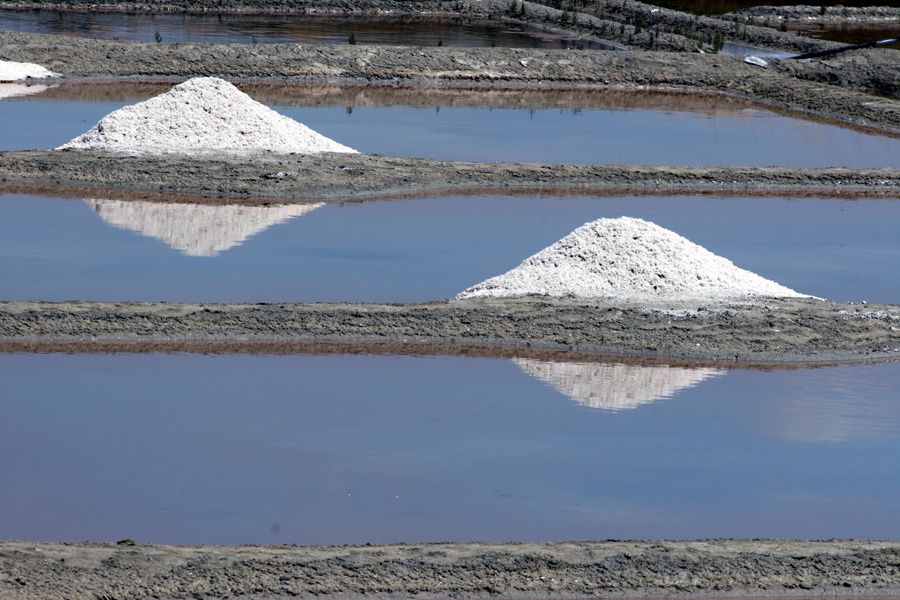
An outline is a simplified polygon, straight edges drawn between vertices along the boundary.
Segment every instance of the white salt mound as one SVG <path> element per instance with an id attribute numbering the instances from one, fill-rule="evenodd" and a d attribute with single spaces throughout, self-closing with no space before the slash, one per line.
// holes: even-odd
<path id="1" fill-rule="evenodd" d="M 687 368 L 663 366 L 647 366 L 616 364 L 600 364 L 569 362 L 552 362 L 527 359 L 513 359 L 514 363 L 528 374 L 545 382 L 572 400 L 587 407 L 610 411 L 633 409 L 639 406 L 660 400 L 670 398 L 680 391 L 697 385 L 701 382 L 725 372 L 721 369 L 705 368 Z"/>
<path id="2" fill-rule="evenodd" d="M 258 207 L 234 205 L 218 206 L 96 199 L 85 200 L 104 221 L 116 227 L 134 231 L 146 236 L 156 238 L 186 255 L 201 257 L 211 257 L 240 244 L 247 239 L 274 225 L 305 214 L 323 205 L 321 204 L 262 206 Z"/>
<path id="3" fill-rule="evenodd" d="M 37 78 L 58 77 L 59 75 L 50 71 L 43 66 L 31 63 L 24 63 L 0 60 L 0 82 L 10 82 L 30 78 Z"/>
<path id="4" fill-rule="evenodd" d="M 282 115 L 255 101 L 228 82 L 217 78 L 193 78 L 156 97 L 115 111 L 107 115 L 93 128 L 57 149 L 92 149 L 116 152 L 154 154 L 179 153 L 220 153 L 246 155 L 269 153 L 290 153 L 309 154 L 325 152 L 355 153 L 356 151 L 324 136 L 296 121 Z"/>
<path id="5" fill-rule="evenodd" d="M 617 219 L 600 219 L 583 225 L 564 238 L 529 258 L 507 273 L 491 278 L 460 293 L 457 298 L 504 297 L 535 295 L 558 297 L 571 296 L 629 301 L 678 300 L 732 300 L 756 297 L 800 297 L 804 295 L 738 267 L 728 260 L 713 253 L 675 233 L 650 222 L 634 218 L 622 217 Z"/>

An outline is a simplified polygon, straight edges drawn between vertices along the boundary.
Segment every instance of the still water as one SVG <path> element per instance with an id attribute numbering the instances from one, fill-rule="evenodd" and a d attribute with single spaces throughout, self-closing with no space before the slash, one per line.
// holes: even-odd
<path id="1" fill-rule="evenodd" d="M 3 355 L 0 364 L 0 537 L 39 540 L 116 540 L 127 536 L 146 543 L 346 543 L 454 540 L 514 540 L 719 537 L 900 538 L 900 363 L 771 372 L 554 363 L 439 357 L 340 356 L 63 355 Z"/>
<path id="2" fill-rule="evenodd" d="M 374 106 L 296 105 L 315 102 L 314 90 L 308 98 L 273 106 L 281 113 L 302 122 L 329 137 L 366 153 L 471 161 L 528 161 L 558 163 L 615 163 L 669 165 L 715 165 L 821 167 L 900 167 L 900 139 L 867 134 L 852 129 L 784 116 L 754 106 L 713 102 L 709 109 L 631 108 L 625 99 L 619 108 L 613 102 L 603 108 L 491 108 L 478 106 L 421 108 L 406 105 Z M 0 120 L 5 126 L 0 135 L 0 150 L 51 149 L 66 142 L 94 126 L 104 115 L 136 100 L 98 101 L 51 99 L 27 96 L 0 100 Z"/>
<path id="3" fill-rule="evenodd" d="M 421 301 L 447 298 L 482 280 L 506 271 L 584 223 L 602 217 L 637 216 L 672 230 L 745 268 L 802 292 L 835 300 L 895 303 L 900 299 L 900 277 L 896 277 L 900 256 L 900 203 L 895 200 L 855 200 L 689 197 L 443 197 L 400 201 L 259 207 L 205 206 L 114 200 L 89 200 L 0 195 L 0 299 L 259 302 L 302 301 Z"/>
<path id="4" fill-rule="evenodd" d="M 592 219 L 625 216 L 645 218 L 680 234 L 745 268 L 804 293 L 837 300 L 895 303 L 900 299 L 900 277 L 896 277 L 900 256 L 900 203 L 896 200 L 858 200 L 692 197 L 443 197 L 400 201 L 260 207 L 210 206 L 95 199 L 86 200 L 0 194 L 0 298 L 57 300 L 232 301 L 420 301 L 447 298 L 482 280 L 505 271 Z"/>
<path id="5" fill-rule="evenodd" d="M 71 13 L 47 11 L 0 11 L 0 29 L 23 32 L 72 35 L 82 37 L 153 42 L 157 40 L 167 43 L 286 43 L 309 44 L 349 44 L 351 33 L 358 44 L 418 46 L 563 48 L 593 48 L 601 45 L 569 36 L 552 34 L 501 22 L 443 22 L 400 19 L 390 20 L 304 16 L 129 14 L 85 12 Z"/>

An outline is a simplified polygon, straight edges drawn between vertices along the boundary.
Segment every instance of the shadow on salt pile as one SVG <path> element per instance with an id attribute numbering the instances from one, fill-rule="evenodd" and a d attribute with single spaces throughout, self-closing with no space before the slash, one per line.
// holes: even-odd
<path id="1" fill-rule="evenodd" d="M 613 412 L 632 409 L 674 396 L 680 391 L 694 387 L 707 379 L 723 374 L 725 369 L 633 365 L 543 361 L 517 358 L 512 361 L 529 375 L 543 381 L 573 401 L 586 407 Z"/>
<path id="2" fill-rule="evenodd" d="M 85 200 L 104 222 L 115 227 L 136 232 L 147 237 L 156 238 L 185 255 L 199 257 L 213 257 L 242 243 L 246 240 L 273 226 L 318 209 L 323 204 L 259 206 L 224 205 L 220 206 L 97 199 Z"/>

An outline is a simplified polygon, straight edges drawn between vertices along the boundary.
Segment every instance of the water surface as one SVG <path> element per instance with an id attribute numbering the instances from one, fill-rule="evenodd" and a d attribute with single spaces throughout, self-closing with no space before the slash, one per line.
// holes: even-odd
<path id="1" fill-rule="evenodd" d="M 441 21 L 417 19 L 379 19 L 348 17 L 230 15 L 132 14 L 85 12 L 21 11 L 0 11 L 0 29 L 22 32 L 69 35 L 92 38 L 173 43 L 285 43 L 308 44 L 349 44 L 352 35 L 355 43 L 373 45 L 481 47 L 576 48 L 594 48 L 602 45 L 577 38 L 573 35 L 558 35 L 499 21 Z"/>
<path id="2" fill-rule="evenodd" d="M 696 106 L 681 110 L 647 107 L 633 108 L 625 98 L 620 108 L 612 102 L 601 108 L 560 108 L 418 107 L 399 104 L 386 106 L 300 105 L 316 102 L 313 90 L 308 99 L 273 105 L 279 112 L 304 123 L 328 137 L 366 153 L 454 160 L 567 163 L 614 163 L 667 165 L 831 167 L 900 167 L 900 139 L 863 133 L 852 129 L 784 116 L 756 107 L 712 102 L 708 110 Z M 106 114 L 132 102 L 124 100 L 89 101 L 20 96 L 0 101 L 0 121 L 7 125 L 0 137 L 0 150 L 47 149 L 59 146 L 94 126 Z"/>
<path id="3" fill-rule="evenodd" d="M 896 276 L 900 255 L 900 202 L 893 200 L 850 200 L 690 197 L 452 197 L 323 205 L 252 207 L 217 207 L 96 199 L 59 199 L 30 196 L 0 196 L 0 299 L 194 301 L 420 301 L 447 298 L 480 281 L 506 271 L 584 223 L 602 217 L 632 216 L 647 219 L 674 231 L 745 268 L 804 293 L 843 301 L 900 302 L 900 277 Z"/>
<path id="4" fill-rule="evenodd" d="M 776 372 L 705 370 L 693 373 L 661 367 L 581 366 L 446 357 L 119 355 L 2 355 L 0 359 L 0 538 L 47 540 L 113 540 L 130 537 L 145 543 L 290 543 L 313 544 L 453 540 L 513 540 L 734 537 L 900 538 L 900 461 L 900 363 Z"/>

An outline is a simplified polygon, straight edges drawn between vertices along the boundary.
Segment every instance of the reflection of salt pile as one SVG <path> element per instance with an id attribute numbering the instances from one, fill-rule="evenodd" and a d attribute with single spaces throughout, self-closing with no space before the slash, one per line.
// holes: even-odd
<path id="1" fill-rule="evenodd" d="M 53 86 L 41 85 L 27 85 L 15 83 L 0 83 L 0 99 L 18 97 L 38 94 L 51 88 Z"/>
<path id="2" fill-rule="evenodd" d="M 633 301 L 664 300 L 708 300 L 744 298 L 754 296 L 784 297 L 801 295 L 794 291 L 740 268 L 673 232 L 641 219 L 623 217 L 616 219 L 600 219 L 583 225 L 561 240 L 527 259 L 517 267 L 506 273 L 489 279 L 462 292 L 458 298 L 519 296 L 528 295 L 599 297 Z"/>
<path id="3" fill-rule="evenodd" d="M 0 82 L 9 82 L 21 80 L 29 78 L 35 78 L 58 77 L 59 75 L 50 71 L 43 66 L 31 63 L 25 63 L 0 60 Z"/>
<path id="4" fill-rule="evenodd" d="M 317 209 L 322 204 L 250 207 L 246 206 L 218 206 L 89 199 L 88 203 L 103 220 L 114 226 L 135 231 L 160 240 L 189 256 L 214 256 L 239 244 L 248 238 L 274 225 Z"/>
<path id="5" fill-rule="evenodd" d="M 176 86 L 166 93 L 108 114 L 95 127 L 59 148 L 86 149 L 142 153 L 210 153 L 214 152 L 245 155 L 271 152 L 310 154 L 324 152 L 354 153 L 354 150 L 321 135 L 302 124 L 280 114 L 257 102 L 226 81 L 216 78 L 194 78 Z"/>
<path id="6" fill-rule="evenodd" d="M 527 373 L 546 382 L 577 403 L 593 408 L 616 411 L 635 408 L 640 405 L 671 397 L 681 390 L 695 386 L 704 380 L 724 373 L 721 369 L 701 368 L 692 369 L 676 367 L 562 362 L 549 362 L 527 359 L 512 359 L 515 363 Z"/>

